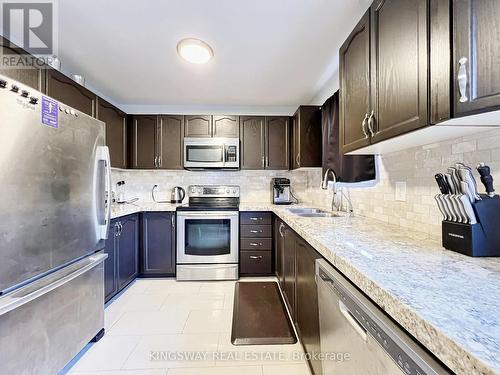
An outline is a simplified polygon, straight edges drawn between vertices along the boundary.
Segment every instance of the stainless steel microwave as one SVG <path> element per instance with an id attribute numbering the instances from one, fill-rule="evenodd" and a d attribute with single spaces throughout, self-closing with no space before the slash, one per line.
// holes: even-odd
<path id="1" fill-rule="evenodd" d="M 184 167 L 187 169 L 231 169 L 235 170 L 240 168 L 240 161 L 239 148 L 240 142 L 239 138 L 184 138 Z"/>

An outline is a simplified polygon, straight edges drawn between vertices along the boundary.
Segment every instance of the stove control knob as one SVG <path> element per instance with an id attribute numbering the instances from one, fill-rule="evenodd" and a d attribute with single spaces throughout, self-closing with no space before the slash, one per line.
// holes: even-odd
<path id="1" fill-rule="evenodd" d="M 39 99 L 35 97 L 31 97 L 30 100 L 30 104 L 36 105 L 37 104 Z"/>
<path id="2" fill-rule="evenodd" d="M 0 88 L 6 88 L 7 84 L 7 81 L 4 80 L 0 80 Z"/>
<path id="3" fill-rule="evenodd" d="M 28 98 L 29 94 L 29 92 L 25 90 L 22 90 L 21 96 L 25 98 Z"/>
<path id="4" fill-rule="evenodd" d="M 191 188 L 191 193 L 195 193 L 196 191 L 196 189 L 195 188 Z"/>
<path id="5" fill-rule="evenodd" d="M 233 194 L 236 194 L 237 190 L 236 192 L 236 189 L 233 189 L 232 193 L 233 191 Z"/>
<path id="6" fill-rule="evenodd" d="M 15 85 L 12 85 L 11 87 L 11 91 L 15 93 L 18 93 L 19 91 L 19 87 Z"/>
<path id="7" fill-rule="evenodd" d="M 228 188 L 226 191 L 226 194 L 229 194 L 230 192 L 230 190 Z"/>

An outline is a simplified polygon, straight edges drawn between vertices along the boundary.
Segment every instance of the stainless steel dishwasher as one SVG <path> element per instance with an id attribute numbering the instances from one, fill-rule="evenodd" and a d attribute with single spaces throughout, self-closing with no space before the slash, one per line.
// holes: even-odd
<path id="1" fill-rule="evenodd" d="M 404 374 L 413 375 L 452 374 L 427 353 L 404 331 L 391 321 L 385 313 L 354 287 L 350 282 L 323 259 L 317 259 L 316 264 L 316 281 L 318 290 L 321 346 L 323 375 L 399 375 Z"/>

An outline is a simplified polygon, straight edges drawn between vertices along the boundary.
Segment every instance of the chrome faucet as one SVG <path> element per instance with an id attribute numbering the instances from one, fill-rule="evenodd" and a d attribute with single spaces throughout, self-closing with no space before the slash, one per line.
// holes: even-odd
<path id="1" fill-rule="evenodd" d="M 321 186 L 321 187 L 323 190 L 327 190 L 328 188 L 328 178 L 329 174 L 331 174 L 333 181 L 334 184 L 336 184 L 337 180 L 337 178 L 334 170 L 330 168 L 328 168 L 325 172 Z"/>

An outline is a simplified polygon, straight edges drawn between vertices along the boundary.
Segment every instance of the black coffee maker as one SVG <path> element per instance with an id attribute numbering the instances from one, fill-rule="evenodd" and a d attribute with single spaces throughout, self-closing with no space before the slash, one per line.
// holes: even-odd
<path id="1" fill-rule="evenodd" d="M 292 195 L 290 189 L 290 180 L 286 178 L 273 178 L 271 181 L 271 185 L 272 203 L 278 205 L 287 205 L 293 203 Z"/>

